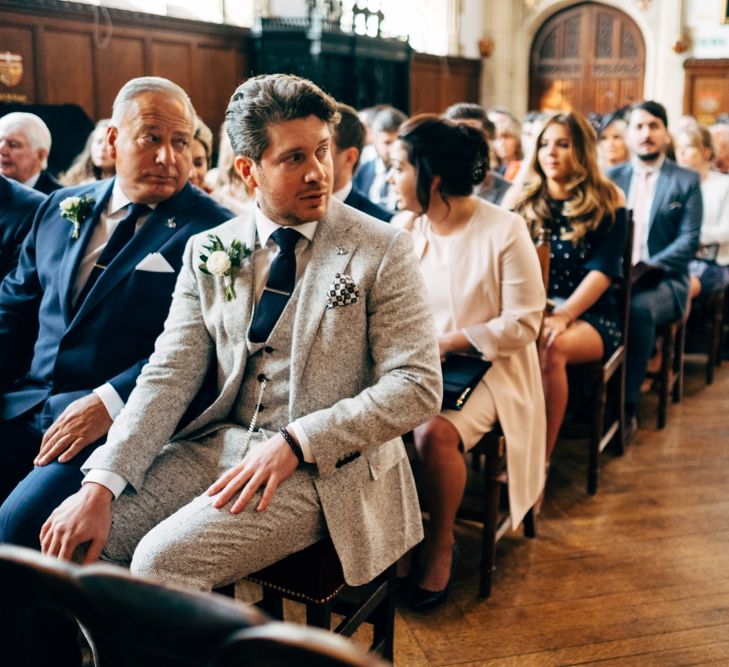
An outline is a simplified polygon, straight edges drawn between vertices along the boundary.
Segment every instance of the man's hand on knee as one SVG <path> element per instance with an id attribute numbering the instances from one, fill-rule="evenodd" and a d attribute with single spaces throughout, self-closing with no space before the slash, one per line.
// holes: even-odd
<path id="1" fill-rule="evenodd" d="M 267 508 L 278 486 L 292 475 L 298 466 L 298 460 L 287 443 L 279 433 L 271 438 L 254 446 L 241 462 L 224 473 L 208 490 L 208 496 L 219 494 L 213 505 L 217 510 L 227 504 L 238 491 L 243 490 L 230 509 L 231 513 L 236 514 L 241 512 L 261 486 L 264 486 L 262 498 L 257 507 L 258 512 Z"/>
<path id="2" fill-rule="evenodd" d="M 107 434 L 113 421 L 100 398 L 96 394 L 92 393 L 71 403 L 45 433 L 42 440 L 40 450 L 34 461 L 35 465 L 44 466 L 57 458 L 62 464 L 72 459 L 83 449 Z"/>
<path id="3" fill-rule="evenodd" d="M 63 560 L 72 560 L 78 546 L 88 544 L 83 563 L 90 563 L 97 560 L 107 540 L 111 527 L 111 513 L 110 509 L 113 495 L 106 487 L 95 483 L 89 483 L 82 486 L 81 490 L 69 497 L 51 514 L 42 527 L 40 534 L 41 549 L 44 554 L 58 557 Z"/>

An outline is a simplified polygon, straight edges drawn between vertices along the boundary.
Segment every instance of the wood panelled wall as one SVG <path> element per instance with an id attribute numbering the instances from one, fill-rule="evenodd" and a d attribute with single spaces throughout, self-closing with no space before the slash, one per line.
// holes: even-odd
<path id="1" fill-rule="evenodd" d="M 23 78 L 17 86 L 8 86 L 0 80 L 0 100 L 50 104 L 77 103 L 94 120 L 109 116 L 113 99 L 123 83 L 136 76 L 157 75 L 169 78 L 187 90 L 199 114 L 215 132 L 223 120 L 225 107 L 234 88 L 250 74 L 250 35 L 247 29 L 110 9 L 111 32 L 102 20 L 97 27 L 94 7 L 46 1 L 21 3 L 0 0 L 0 54 L 7 51 L 21 55 L 23 59 Z M 453 102 L 479 100 L 481 61 L 413 54 L 410 79 L 410 109 L 412 113 L 429 111 L 440 112 Z"/>
<path id="2" fill-rule="evenodd" d="M 729 109 L 729 59 L 705 60 L 690 59 L 685 62 L 684 113 L 692 115 L 697 118 L 700 123 L 707 125 L 712 124 L 720 113 L 726 113 Z"/>
<path id="3" fill-rule="evenodd" d="M 97 27 L 94 22 L 93 8 L 77 4 L 69 8 L 18 11 L 17 3 L 0 3 L 0 52 L 8 51 L 22 55 L 24 70 L 22 82 L 12 88 L 0 82 L 0 100 L 50 104 L 77 103 L 94 120 L 110 116 L 112 102 L 123 83 L 136 76 L 155 75 L 167 77 L 182 86 L 189 93 L 199 115 L 214 129 L 221 123 L 231 93 L 249 70 L 247 52 L 248 31 L 238 28 L 110 10 L 112 25 L 110 32 L 103 22 Z"/>
<path id="4" fill-rule="evenodd" d="M 415 53 L 411 64 L 410 81 L 410 114 L 426 112 L 440 113 L 451 104 L 458 102 L 479 102 L 479 96 L 481 73 L 481 61 L 454 57 L 444 57 Z"/>

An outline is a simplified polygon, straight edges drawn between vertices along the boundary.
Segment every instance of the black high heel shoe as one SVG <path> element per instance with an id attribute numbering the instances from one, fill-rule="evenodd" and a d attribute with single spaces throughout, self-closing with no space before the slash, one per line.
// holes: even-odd
<path id="1" fill-rule="evenodd" d="M 411 601 L 411 608 L 416 611 L 421 612 L 426 612 L 442 604 L 446 599 L 456 570 L 459 553 L 458 547 L 454 543 L 452 551 L 452 560 L 449 578 L 447 583 L 444 589 L 440 591 L 430 591 L 418 586 L 415 587 Z"/>

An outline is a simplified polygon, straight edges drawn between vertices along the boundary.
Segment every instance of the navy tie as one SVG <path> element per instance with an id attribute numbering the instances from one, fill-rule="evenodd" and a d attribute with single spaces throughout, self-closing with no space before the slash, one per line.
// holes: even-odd
<path id="1" fill-rule="evenodd" d="M 108 241 L 97 262 L 94 266 L 87 281 L 76 300 L 76 308 L 80 306 L 106 268 L 127 243 L 133 238 L 138 219 L 150 211 L 149 207 L 144 204 L 132 203 L 129 207 L 126 217 L 120 221 Z"/>
<path id="2" fill-rule="evenodd" d="M 301 237 L 299 232 L 289 227 L 281 227 L 272 233 L 271 238 L 279 247 L 279 251 L 272 262 L 268 279 L 262 295 L 255 311 L 249 332 L 249 338 L 251 342 L 256 343 L 264 342 L 268 337 L 284 309 L 295 286 L 296 280 L 296 260 L 295 251 L 296 243 Z"/>

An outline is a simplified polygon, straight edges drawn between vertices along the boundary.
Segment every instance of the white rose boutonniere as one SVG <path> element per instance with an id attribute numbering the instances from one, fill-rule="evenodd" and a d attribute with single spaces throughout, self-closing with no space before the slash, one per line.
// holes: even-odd
<path id="1" fill-rule="evenodd" d="M 79 238 L 80 226 L 91 214 L 95 203 L 94 197 L 89 195 L 85 195 L 81 197 L 75 196 L 67 197 L 60 202 L 59 206 L 61 217 L 67 219 L 72 223 L 73 227 L 71 238 L 75 240 Z"/>
<path id="2" fill-rule="evenodd" d="M 199 258 L 201 262 L 198 267 L 203 273 L 221 278 L 223 282 L 225 299 L 231 301 L 237 296 L 232 283 L 232 274 L 234 269 L 240 267 L 242 260 L 251 255 L 251 250 L 239 240 L 233 240 L 227 249 L 219 237 L 210 233 L 208 237 L 209 241 L 208 245 L 202 246 L 206 253 L 200 253 Z"/>

